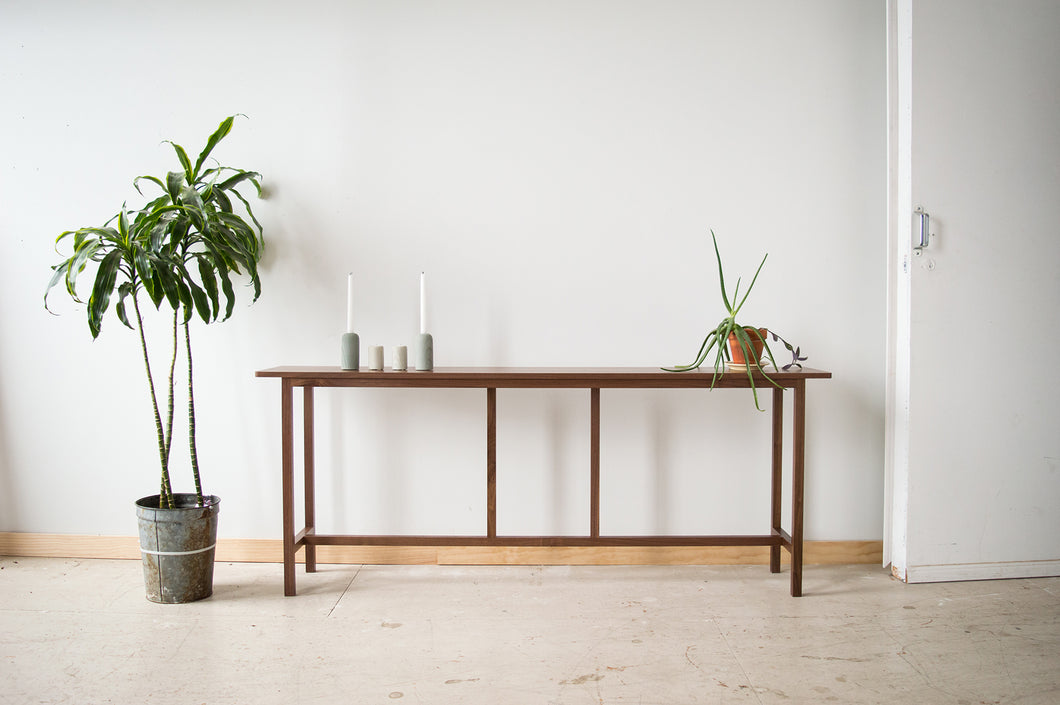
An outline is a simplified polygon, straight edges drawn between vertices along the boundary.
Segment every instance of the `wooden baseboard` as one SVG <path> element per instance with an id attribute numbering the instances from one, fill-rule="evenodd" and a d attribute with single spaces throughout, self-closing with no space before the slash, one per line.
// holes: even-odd
<path id="1" fill-rule="evenodd" d="M 482 547 L 318 546 L 317 562 L 343 564 L 495 565 L 707 565 L 768 564 L 768 547 Z M 118 559 L 140 559 L 137 537 L 96 536 L 20 533 L 0 533 L 0 555 L 5 556 Z M 882 564 L 882 541 L 807 541 L 804 546 L 804 563 L 809 564 Z M 282 563 L 282 541 L 269 539 L 219 539 L 216 551 L 217 561 Z M 787 562 L 787 551 L 782 551 L 782 561 Z M 297 557 L 301 563 L 305 552 L 300 551 Z"/>

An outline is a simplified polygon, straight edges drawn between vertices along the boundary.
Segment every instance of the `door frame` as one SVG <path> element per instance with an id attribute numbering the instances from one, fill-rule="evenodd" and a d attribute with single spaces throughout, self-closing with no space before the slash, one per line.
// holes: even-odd
<path id="1" fill-rule="evenodd" d="M 912 255 L 912 0 L 886 0 L 888 168 L 887 193 L 887 343 L 886 366 L 883 566 L 890 565 L 893 576 L 903 581 L 907 580 L 907 539 L 909 488 L 911 281 L 909 262 Z"/>

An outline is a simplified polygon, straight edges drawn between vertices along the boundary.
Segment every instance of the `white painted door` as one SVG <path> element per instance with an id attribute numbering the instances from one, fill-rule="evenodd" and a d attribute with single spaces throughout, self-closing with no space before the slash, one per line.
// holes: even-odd
<path id="1" fill-rule="evenodd" d="M 893 501 L 888 549 L 895 574 L 911 582 L 1060 575 L 1060 369 L 1054 356 L 1060 347 L 1060 3 L 1055 0 L 897 0 L 891 5 L 892 93 L 892 328 L 889 463 Z M 916 251 L 921 219 L 914 212 L 920 206 L 930 217 L 928 246 Z"/>

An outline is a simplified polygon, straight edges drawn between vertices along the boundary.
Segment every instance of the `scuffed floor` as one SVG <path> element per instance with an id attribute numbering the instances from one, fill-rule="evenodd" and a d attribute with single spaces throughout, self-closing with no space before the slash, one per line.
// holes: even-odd
<path id="1" fill-rule="evenodd" d="M 0 703 L 242 704 L 377 703 L 599 704 L 638 703 L 950 703 L 1060 703 L 1060 578 L 903 586 L 874 566 L 806 566 L 803 598 L 788 597 L 788 574 L 771 575 L 764 566 L 664 567 L 521 567 L 323 566 L 317 574 L 298 573 L 299 597 L 283 598 L 281 565 L 217 563 L 213 598 L 190 605 L 157 605 L 144 600 L 139 562 L 5 558 L 0 559 Z"/>

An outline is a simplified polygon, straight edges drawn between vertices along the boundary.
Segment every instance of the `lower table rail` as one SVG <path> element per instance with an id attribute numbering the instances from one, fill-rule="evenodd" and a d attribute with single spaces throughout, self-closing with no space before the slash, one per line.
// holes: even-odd
<path id="1" fill-rule="evenodd" d="M 491 537 L 472 535 L 437 536 L 433 535 L 348 535 L 304 534 L 296 544 L 310 546 L 370 546 L 457 547 L 462 546 L 483 547 L 687 547 L 777 546 L 791 549 L 790 537 L 777 535 L 664 536 L 503 536 Z"/>

